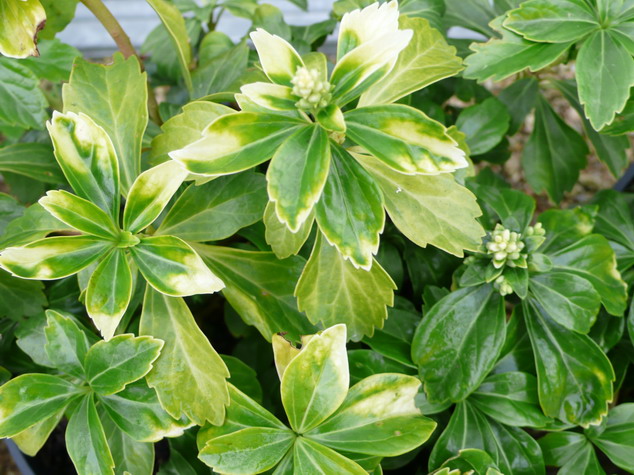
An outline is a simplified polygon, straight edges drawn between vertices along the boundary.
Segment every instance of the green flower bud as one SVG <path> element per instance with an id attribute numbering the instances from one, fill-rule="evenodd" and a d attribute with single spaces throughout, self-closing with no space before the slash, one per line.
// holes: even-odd
<path id="1" fill-rule="evenodd" d="M 331 92 L 332 87 L 328 81 L 320 80 L 320 72 L 316 69 L 309 69 L 305 67 L 298 67 L 295 76 L 290 80 L 293 85 L 292 93 L 301 98 L 295 105 L 300 109 L 307 110 L 311 110 L 325 107 L 329 104 L 332 97 Z"/>

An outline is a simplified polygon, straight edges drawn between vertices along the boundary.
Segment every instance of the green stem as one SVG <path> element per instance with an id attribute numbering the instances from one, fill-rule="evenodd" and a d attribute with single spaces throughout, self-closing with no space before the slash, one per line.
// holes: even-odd
<path id="1" fill-rule="evenodd" d="M 115 42 L 118 48 L 125 57 L 136 56 L 141 66 L 142 70 L 144 70 L 143 62 L 137 53 L 129 37 L 120 24 L 110 11 L 101 0 L 80 0 L 95 16 L 101 23 Z M 148 108 L 149 114 L 152 120 L 160 126 L 162 123 L 159 113 L 157 101 L 152 88 L 148 82 Z"/>

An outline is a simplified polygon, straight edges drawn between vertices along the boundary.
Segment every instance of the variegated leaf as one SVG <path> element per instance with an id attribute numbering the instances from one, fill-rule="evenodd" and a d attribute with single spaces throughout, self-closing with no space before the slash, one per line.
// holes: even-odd
<path id="1" fill-rule="evenodd" d="M 272 35 L 259 27 L 256 31 L 251 33 L 250 36 L 257 50 L 262 68 L 271 81 L 277 84 L 288 86 L 292 86 L 291 81 L 298 68 L 304 66 L 302 59 L 292 46 L 286 41 L 278 36 Z"/>
<path id="2" fill-rule="evenodd" d="M 2 28 L 0 31 L 0 54 L 10 57 L 17 58 L 25 58 L 32 55 L 37 56 L 39 55 L 36 44 L 37 32 L 43 28 L 46 21 L 46 12 L 38 0 L 2 0 L 0 3 L 0 17 L 2 20 Z"/>
<path id="3" fill-rule="evenodd" d="M 326 131 L 318 125 L 300 128 L 292 135 L 278 148 L 273 157 L 267 172 L 268 192 L 271 201 L 275 203 L 275 207 L 278 218 L 287 225 L 292 232 L 297 232 L 312 211 L 314 205 L 319 199 L 327 179 L 330 165 L 330 144 Z"/>
<path id="4" fill-rule="evenodd" d="M 410 174 L 418 173 L 432 175 L 454 171 L 469 166 L 464 153 L 442 124 L 430 118 L 417 109 L 404 105 L 395 104 L 391 105 L 372 106 L 351 110 L 345 114 L 347 129 L 346 135 L 392 168 L 400 172 Z"/>
<path id="5" fill-rule="evenodd" d="M 87 267 L 106 253 L 113 244 L 96 237 L 88 236 L 64 236 L 58 237 L 45 238 L 20 247 L 11 247 L 4 250 L 0 255 L 0 266 L 18 277 L 29 279 L 48 280 L 58 279 L 72 275 Z"/>
<path id="6" fill-rule="evenodd" d="M 113 335 L 130 302 L 133 289 L 133 278 L 124 249 L 113 249 L 111 253 L 101 261 L 90 277 L 86 291 L 85 305 L 89 315 L 105 340 L 109 340 Z"/>
<path id="7" fill-rule="evenodd" d="M 119 171 L 117 157 L 112 142 L 104 130 L 89 117 L 82 113 L 77 114 L 70 112 L 63 114 L 54 111 L 52 120 L 48 122 L 47 126 L 54 146 L 56 158 L 68 181 L 75 191 L 77 195 L 95 204 L 108 213 L 117 221 L 119 214 Z"/>
<path id="8" fill-rule="evenodd" d="M 179 162 L 189 171 L 196 174 L 214 176 L 234 173 L 248 169 L 269 159 L 282 142 L 306 122 L 289 117 L 280 115 L 245 112 L 240 112 L 220 117 L 210 124 L 203 134 L 203 138 L 194 142 L 182 149 L 169 153 L 170 157 Z"/>
<path id="9" fill-rule="evenodd" d="M 194 250 L 185 242 L 175 236 L 153 236 L 142 238 L 139 244 L 130 248 L 131 253 L 138 268 L 150 285 L 160 292 L 172 296 L 184 296 L 211 293 L 221 290 L 224 286 L 223 282 L 213 274 Z"/>
<path id="10" fill-rule="evenodd" d="M 282 111 L 287 110 L 295 110 L 298 97 L 294 96 L 290 87 L 281 85 L 262 82 L 257 82 L 242 86 L 240 90 L 246 97 L 256 104 L 269 109 Z"/>

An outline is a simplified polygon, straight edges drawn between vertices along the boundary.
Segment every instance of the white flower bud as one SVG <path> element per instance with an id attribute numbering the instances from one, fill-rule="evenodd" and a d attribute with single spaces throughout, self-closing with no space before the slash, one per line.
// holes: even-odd
<path id="1" fill-rule="evenodd" d="M 297 108 L 309 110 L 326 107 L 329 103 L 332 97 L 330 91 L 332 87 L 329 82 L 320 80 L 320 75 L 318 70 L 314 69 L 309 69 L 305 67 L 298 67 L 295 76 L 290 80 L 293 85 L 292 94 L 301 98 L 296 104 Z"/>

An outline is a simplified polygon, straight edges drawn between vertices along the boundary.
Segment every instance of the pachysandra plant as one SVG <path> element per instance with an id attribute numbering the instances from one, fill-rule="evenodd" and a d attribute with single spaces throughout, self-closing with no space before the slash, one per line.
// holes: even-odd
<path id="1" fill-rule="evenodd" d="M 400 473 L 515 475 L 634 473 L 634 423 L 632 365 L 634 334 L 634 195 L 611 189 L 603 167 L 617 180 L 631 161 L 631 134 L 634 130 L 634 5 L 630 0 L 334 1 L 329 19 L 300 26 L 286 24 L 283 8 L 253 0 L 196 1 L 146 0 L 157 23 L 138 50 L 102 0 L 0 0 L 0 434 L 47 469 L 79 475 L 177 473 L 367 474 Z M 94 63 L 55 35 L 70 23 L 80 1 L 113 37 L 120 52 Z M 218 30 L 227 14 L 251 24 L 242 39 Z M 455 25 L 481 34 L 476 41 L 451 37 Z M 290 0 L 298 8 L 308 10 L 307 0 Z"/>
<path id="2" fill-rule="evenodd" d="M 260 473 L 275 468 L 275 473 L 316 473 L 320 472 L 362 474 L 375 469 L 382 458 L 401 455 L 419 446 L 427 440 L 436 426 L 435 422 L 423 416 L 414 402 L 421 383 L 417 378 L 400 374 L 376 374 L 362 380 L 349 389 L 350 378 L 346 350 L 346 325 L 336 325 L 318 334 L 304 337 L 301 349 L 296 348 L 278 334 L 273 340 L 276 368 L 281 381 L 281 399 L 291 428 L 235 387 L 230 387 L 231 399 L 224 425 L 203 427 L 198 435 L 199 457 L 215 471 L 221 473 L 251 474 Z M 315 378 L 306 378 L 305 374 L 315 374 Z"/>
<path id="3" fill-rule="evenodd" d="M 172 236 L 153 236 L 141 233 L 155 221 L 185 178 L 186 173 L 171 163 L 160 165 L 143 173 L 134 181 L 127 198 L 121 225 L 120 220 L 120 185 L 118 160 L 111 141 L 107 134 L 86 115 L 70 113 L 56 114 L 48 125 L 58 163 L 77 195 L 62 190 L 49 192 L 38 202 L 52 215 L 81 233 L 77 236 L 62 236 L 45 238 L 20 247 L 9 247 L 0 253 L 0 266 L 18 277 L 39 280 L 58 279 L 75 274 L 96 263 L 90 274 L 85 296 L 87 311 L 106 340 L 112 337 L 131 299 L 138 269 L 144 278 L 158 291 L 173 296 L 182 296 L 216 292 L 225 285 L 214 275 L 190 246 L 179 238 Z"/>
<path id="4" fill-rule="evenodd" d="M 350 152 L 356 148 L 368 152 L 393 174 L 403 178 L 403 195 L 417 191 L 405 186 L 408 175 L 432 176 L 450 173 L 468 165 L 464 152 L 444 126 L 415 108 L 393 102 L 403 96 L 398 94 L 385 101 L 372 95 L 374 88 L 394 70 L 399 58 L 423 31 L 400 28 L 397 2 L 376 4 L 344 14 L 341 23 L 337 45 L 337 61 L 329 76 L 326 56 L 321 53 L 309 53 L 303 57 L 284 39 L 260 29 L 250 35 L 258 52 L 260 63 L 270 82 L 258 82 L 242 86 L 236 99 L 242 110 L 216 119 L 202 132 L 204 137 L 169 155 L 192 173 L 211 177 L 240 172 L 271 159 L 267 172 L 268 193 L 279 221 L 295 234 L 311 227 L 313 216 L 326 240 L 356 267 L 369 270 L 379 246 L 379 236 L 385 225 L 385 206 L 391 214 L 394 208 L 388 204 L 381 170 Z M 399 84 L 397 76 L 387 87 L 408 91 L 410 84 Z M 458 240 L 457 249 L 448 249 L 458 255 L 471 244 Z M 349 104 L 357 98 L 361 105 L 352 109 Z M 471 199 L 465 195 L 464 204 L 469 207 Z M 436 244 L 432 237 L 419 236 Z M 416 182 L 424 189 L 425 181 Z"/>

